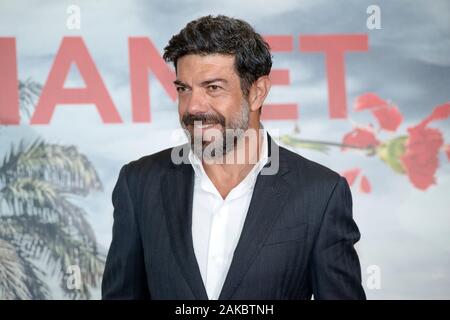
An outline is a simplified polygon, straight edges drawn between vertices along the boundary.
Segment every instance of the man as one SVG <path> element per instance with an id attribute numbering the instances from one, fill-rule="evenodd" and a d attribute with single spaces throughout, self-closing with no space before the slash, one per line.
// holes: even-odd
<path id="1" fill-rule="evenodd" d="M 114 216 L 113 237 L 102 282 L 102 297 L 108 299 L 309 299 L 313 296 L 317 299 L 364 299 L 359 261 L 353 246 L 361 237 L 352 215 L 352 197 L 346 180 L 331 170 L 278 146 L 260 125 L 261 108 L 270 88 L 269 75 L 272 63 L 268 45 L 246 22 L 223 16 L 207 16 L 191 22 L 178 34 L 173 36 L 165 50 L 164 58 L 175 65 L 180 122 L 190 142 L 178 148 L 168 149 L 132 162 L 122 168 L 113 194 Z"/>

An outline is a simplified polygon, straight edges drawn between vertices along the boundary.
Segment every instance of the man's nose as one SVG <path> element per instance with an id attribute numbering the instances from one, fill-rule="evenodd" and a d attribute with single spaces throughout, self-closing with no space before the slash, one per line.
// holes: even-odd
<path id="1" fill-rule="evenodd" d="M 207 99 L 206 98 L 202 92 L 201 89 L 192 89 L 192 90 L 187 101 L 186 110 L 188 113 L 192 114 L 203 113 L 208 111 Z"/>

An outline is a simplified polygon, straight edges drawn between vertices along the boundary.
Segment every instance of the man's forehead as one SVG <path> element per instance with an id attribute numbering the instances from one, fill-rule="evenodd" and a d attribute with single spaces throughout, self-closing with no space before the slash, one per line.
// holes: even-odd
<path id="1" fill-rule="evenodd" d="M 217 72 L 230 73 L 234 73 L 234 63 L 235 59 L 234 55 L 216 54 L 209 54 L 205 55 L 195 54 L 188 54 L 178 59 L 177 64 L 177 71 L 178 75 L 185 73 L 212 73 Z"/>

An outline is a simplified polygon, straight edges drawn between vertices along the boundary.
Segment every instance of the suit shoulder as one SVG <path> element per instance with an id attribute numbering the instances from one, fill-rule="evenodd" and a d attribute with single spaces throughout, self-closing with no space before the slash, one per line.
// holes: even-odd
<path id="1" fill-rule="evenodd" d="M 167 164 L 170 160 L 171 156 L 171 153 L 173 148 L 169 148 L 162 150 L 149 155 L 146 155 L 138 159 L 131 161 L 126 165 L 129 167 L 139 167 L 151 165 L 163 165 Z"/>
<path id="2" fill-rule="evenodd" d="M 155 177 L 164 172 L 170 167 L 171 163 L 171 157 L 172 151 L 174 147 L 168 148 L 152 154 L 144 156 L 138 159 L 131 161 L 124 166 L 126 169 L 128 176 L 132 178 L 150 176 Z"/>
<path id="3" fill-rule="evenodd" d="M 335 186 L 341 178 L 341 175 L 333 170 L 321 164 L 306 158 L 297 153 L 280 146 L 280 157 L 284 157 L 290 168 L 290 170 L 293 170 L 295 174 L 300 175 L 302 179 L 306 179 L 310 183 L 321 183 L 330 184 L 331 186 Z"/>

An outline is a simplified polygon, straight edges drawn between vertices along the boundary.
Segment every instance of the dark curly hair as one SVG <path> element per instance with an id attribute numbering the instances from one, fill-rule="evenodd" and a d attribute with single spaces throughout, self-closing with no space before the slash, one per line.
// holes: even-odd
<path id="1" fill-rule="evenodd" d="M 176 70 L 178 59 L 188 54 L 198 54 L 202 55 L 215 54 L 235 55 L 235 69 L 240 78 L 241 88 L 244 96 L 248 96 L 251 85 L 260 77 L 269 74 L 272 66 L 272 59 L 269 46 L 259 34 L 245 21 L 221 15 L 215 17 L 208 15 L 189 22 L 180 32 L 172 37 L 165 48 L 163 57 L 166 62 L 173 62 Z"/>

